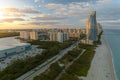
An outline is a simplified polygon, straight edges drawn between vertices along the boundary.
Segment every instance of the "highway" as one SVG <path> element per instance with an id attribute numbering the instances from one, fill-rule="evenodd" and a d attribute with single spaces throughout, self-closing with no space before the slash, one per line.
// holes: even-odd
<path id="1" fill-rule="evenodd" d="M 67 48 L 61 51 L 55 56 L 48 60 L 42 64 L 31 70 L 24 74 L 15 80 L 33 80 L 34 77 L 40 74 L 49 68 L 51 64 L 55 63 L 57 61 L 61 58 L 69 51 L 76 47 L 76 44 L 78 43 L 76 43 Z"/>

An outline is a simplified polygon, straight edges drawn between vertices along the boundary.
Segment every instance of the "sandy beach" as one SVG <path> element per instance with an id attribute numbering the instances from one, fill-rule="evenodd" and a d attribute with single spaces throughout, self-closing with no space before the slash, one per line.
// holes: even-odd
<path id="1" fill-rule="evenodd" d="M 113 67 L 112 60 L 111 51 L 109 47 L 104 39 L 103 35 L 102 38 L 102 45 L 98 46 L 96 50 L 96 53 L 91 64 L 91 67 L 88 73 L 86 80 L 115 80 L 114 68 Z"/>

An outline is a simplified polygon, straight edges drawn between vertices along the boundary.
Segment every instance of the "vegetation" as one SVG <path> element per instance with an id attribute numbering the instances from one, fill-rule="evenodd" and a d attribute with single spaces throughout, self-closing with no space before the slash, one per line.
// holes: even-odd
<path id="1" fill-rule="evenodd" d="M 80 79 L 76 76 L 69 74 L 66 73 L 62 74 L 61 78 L 58 80 L 78 80 Z"/>
<path id="2" fill-rule="evenodd" d="M 74 49 L 70 51 L 64 56 L 59 60 L 60 62 L 67 65 L 68 63 L 73 61 L 82 51 L 82 49 L 80 49 L 74 48 Z"/>
<path id="3" fill-rule="evenodd" d="M 59 74 L 62 70 L 63 68 L 59 66 L 57 62 L 55 63 L 53 63 L 50 67 L 50 68 L 40 75 L 35 77 L 34 80 L 54 80 Z"/>
<path id="4" fill-rule="evenodd" d="M 13 80 L 25 73 L 30 70 L 46 61 L 48 59 L 52 57 L 58 53 L 59 53 L 59 51 L 65 48 L 66 48 L 72 44 L 72 42 L 66 42 L 62 43 L 54 42 L 43 42 L 45 43 L 38 41 L 36 42 L 32 42 L 30 43 L 34 44 L 38 45 L 38 43 L 40 47 L 45 47 L 46 50 L 44 51 L 43 52 L 41 55 L 39 54 L 33 57 L 27 57 L 26 59 L 22 60 L 17 60 L 15 61 L 10 65 L 2 71 L 0 71 L 0 80 Z M 40 45 L 43 44 L 42 46 Z"/>
<path id="5" fill-rule="evenodd" d="M 74 61 L 72 65 L 70 65 L 66 70 L 65 68 L 65 73 L 63 73 L 61 77 L 60 76 L 59 80 L 79 80 L 78 76 L 86 76 L 90 67 L 91 62 L 93 57 L 95 53 L 95 47 L 96 46 L 92 45 L 79 44 L 79 47 L 82 48 L 86 49 L 85 53 L 79 58 L 75 61 Z M 50 68 L 43 73 L 38 76 L 35 77 L 34 80 L 55 80 L 56 78 L 60 73 L 60 71 L 61 73 L 63 69 L 62 69 L 59 71 L 56 70 L 56 73 L 54 72 L 54 68 L 56 69 L 58 67 L 55 67 L 54 66 L 53 70 Z M 74 48 L 76 49 L 74 49 L 70 51 L 63 57 L 59 60 L 59 62 L 65 64 L 65 66 L 71 62 L 80 54 L 82 50 L 80 49 Z M 53 76 L 55 77 L 49 78 L 52 76 Z M 55 74 L 56 76 L 54 76 Z"/>
<path id="6" fill-rule="evenodd" d="M 101 45 L 101 36 L 103 32 L 102 30 L 101 32 L 98 36 L 98 40 L 93 43 L 96 45 Z"/>
<path id="7" fill-rule="evenodd" d="M 79 80 L 77 76 L 86 76 L 88 71 L 93 57 L 95 52 L 95 50 L 94 52 L 95 46 L 89 45 L 80 44 L 79 47 L 82 48 L 86 49 L 86 52 L 78 59 L 69 67 L 68 68 L 66 71 L 66 73 L 62 74 L 62 75 L 59 80 Z M 59 63 L 64 63 L 66 65 L 71 62 L 80 54 L 81 50 L 80 48 L 80 50 L 76 48 L 74 49 L 73 50 L 68 52 L 63 58 L 59 60 L 61 62 Z M 57 76 L 54 76 L 54 78 L 52 77 L 52 79 L 48 79 L 50 78 L 48 77 L 50 73 L 54 73 L 54 68 L 53 70 L 49 69 L 48 70 L 44 72 L 45 73 L 38 75 L 40 76 L 35 77 L 34 80 L 55 80 Z M 61 71 L 57 73 L 56 74 L 57 75 L 59 75 L 62 70 L 61 68 Z M 50 76 L 56 75 L 55 74 L 51 74 Z M 49 74 L 44 74 L 47 73 Z M 48 72 L 49 71 L 51 72 Z"/>
<path id="8" fill-rule="evenodd" d="M 27 43 L 31 43 L 33 45 L 39 45 L 39 47 L 37 48 L 48 49 L 54 46 L 59 47 L 61 49 L 65 49 L 65 48 L 70 46 L 72 43 L 72 41 L 66 41 L 62 43 L 55 41 L 45 41 L 33 40 L 35 41 L 30 41 Z"/>
<path id="9" fill-rule="evenodd" d="M 66 70 L 66 73 L 62 74 L 62 75 L 59 80 L 79 80 L 78 77 L 79 76 L 86 76 L 90 67 L 91 62 L 93 57 L 95 53 L 94 48 L 95 50 L 95 46 L 90 45 L 80 44 L 79 47 L 82 48 L 86 49 L 85 53 L 78 59 L 76 61 L 75 60 L 73 64 L 69 66 Z"/>
<path id="10" fill-rule="evenodd" d="M 37 55 L 34 57 L 29 57 L 23 60 L 17 60 L 12 63 L 12 64 L 2 71 L 0 71 L 0 80 L 13 80 L 30 70 L 44 62 L 48 59 L 55 55 L 61 50 L 65 48 L 66 48 L 72 44 L 73 43 L 69 41 L 67 42 L 61 43 L 57 42 L 53 42 L 49 41 L 48 42 L 40 41 L 30 41 L 32 42 L 28 42 L 35 45 L 39 45 L 39 48 L 47 49 L 41 54 L 43 55 Z M 91 45 L 79 44 L 79 47 L 83 49 L 83 48 L 86 49 L 85 53 L 78 59 L 75 61 L 74 61 L 72 65 L 71 65 L 66 69 L 64 75 L 63 73 L 59 80 L 79 80 L 78 77 L 79 76 L 86 76 L 90 67 L 90 65 L 95 53 L 95 47 L 96 47 L 95 45 Z M 61 68 L 58 64 L 57 62 L 53 64 L 52 64 L 48 70 L 47 70 L 43 73 L 34 78 L 34 80 L 54 80 L 60 73 L 65 68 Z M 68 54 L 66 54 L 63 58 L 59 60 L 61 64 L 62 63 L 66 65 L 70 62 L 74 60 L 79 54 L 80 51 L 81 53 L 81 50 L 76 49 L 72 49 L 74 50 L 68 52 Z"/>
<path id="11" fill-rule="evenodd" d="M 98 35 L 98 39 L 97 43 L 100 44 L 101 44 L 101 36 L 103 32 L 103 31 Z"/>
<path id="12" fill-rule="evenodd" d="M 60 67 L 58 63 L 57 62 L 53 64 L 52 64 L 50 68 L 43 73 L 38 76 L 35 77 L 34 80 L 55 80 L 56 78 L 60 73 L 61 71 L 62 73 L 62 70 L 66 67 Z M 64 66 L 68 66 L 66 65 L 68 64 L 74 60 L 81 52 L 83 50 L 75 48 L 74 49 L 70 51 L 65 55 L 64 56 L 64 57 L 59 60 L 60 63 L 67 64 Z M 72 79 L 67 78 L 70 80 L 78 80 L 73 78 L 75 77 L 71 78 Z"/>
<path id="13" fill-rule="evenodd" d="M 0 38 L 8 37 L 19 36 L 21 34 L 18 32 L 1 32 L 0 34 Z"/>

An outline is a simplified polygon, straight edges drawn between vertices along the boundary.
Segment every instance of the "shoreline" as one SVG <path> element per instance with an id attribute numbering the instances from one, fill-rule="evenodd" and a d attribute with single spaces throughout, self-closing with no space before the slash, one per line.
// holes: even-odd
<path id="1" fill-rule="evenodd" d="M 103 34 L 101 38 L 102 44 L 97 47 L 96 49 L 96 53 L 92 61 L 91 66 L 88 72 L 87 76 L 85 80 L 116 80 L 115 70 L 114 66 L 113 61 L 111 50 L 107 43 L 107 42 L 104 37 L 104 36 Z"/>
<path id="2" fill-rule="evenodd" d="M 102 37 L 109 51 L 110 51 L 111 63 L 112 64 L 111 67 L 113 70 L 113 75 L 115 80 L 118 80 L 117 75 L 115 69 L 113 56 L 111 48 L 108 42 L 105 38 L 105 35 L 102 36 L 104 37 Z"/>

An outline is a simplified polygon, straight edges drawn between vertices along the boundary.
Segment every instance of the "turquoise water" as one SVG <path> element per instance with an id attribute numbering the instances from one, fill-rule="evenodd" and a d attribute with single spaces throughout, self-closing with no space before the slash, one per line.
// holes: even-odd
<path id="1" fill-rule="evenodd" d="M 108 44 L 111 49 L 113 58 L 113 61 L 115 69 L 117 80 L 120 80 L 120 30 L 104 30 L 105 38 L 107 40 Z"/>

